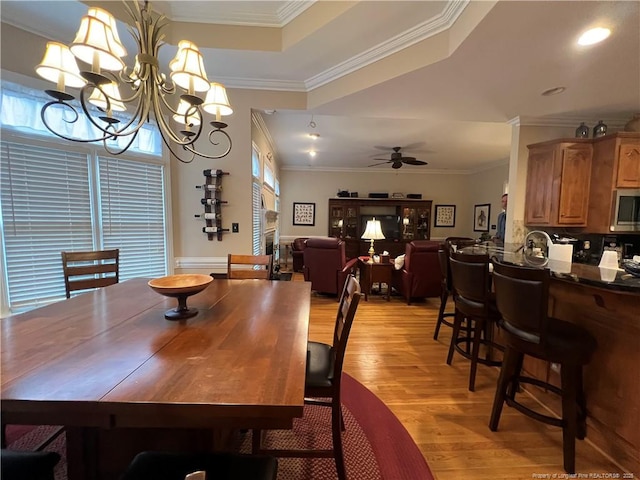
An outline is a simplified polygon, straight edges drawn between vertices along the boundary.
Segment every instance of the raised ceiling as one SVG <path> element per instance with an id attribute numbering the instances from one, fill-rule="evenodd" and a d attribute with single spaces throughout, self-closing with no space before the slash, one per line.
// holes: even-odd
<path id="1" fill-rule="evenodd" d="M 414 146 L 405 152 L 430 163 L 426 166 L 404 166 L 399 172 L 470 171 L 505 161 L 509 158 L 512 119 L 541 124 L 578 125 L 581 120 L 592 124 L 600 118 L 618 127 L 640 109 L 640 1 L 505 1 L 495 2 L 375 1 L 364 0 L 351 2 L 215 1 L 185 1 L 153 2 L 153 7 L 173 19 L 171 35 L 191 37 L 205 52 L 207 73 L 230 88 L 253 88 L 307 92 L 308 111 L 277 111 L 262 116 L 272 138 L 279 162 L 285 168 L 340 169 L 365 169 L 388 152 L 377 147 Z M 88 4 L 101 4 L 118 16 L 117 2 L 44 1 L 16 2 L 0 1 L 2 21 L 58 41 L 70 42 Z M 597 24 L 610 27 L 613 33 L 607 41 L 590 47 L 578 47 L 575 42 L 582 31 Z M 559 86 L 567 87 L 563 94 L 543 97 L 542 91 Z M 167 59 L 173 55 L 176 47 L 169 45 L 163 50 Z M 321 135 L 315 142 L 306 135 L 312 131 Z M 307 153 L 312 147 L 319 153 L 312 159 Z M 391 170 L 389 164 L 368 170 Z M 169 35 L 170 44 L 180 40 Z M 312 115 L 316 128 L 309 127 Z M 121 37 L 128 37 L 122 27 Z"/>

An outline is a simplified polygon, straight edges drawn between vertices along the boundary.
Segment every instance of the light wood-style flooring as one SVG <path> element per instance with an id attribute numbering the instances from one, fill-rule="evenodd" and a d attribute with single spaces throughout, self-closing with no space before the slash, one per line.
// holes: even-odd
<path id="1" fill-rule="evenodd" d="M 549 478 L 624 478 L 620 469 L 586 441 L 577 441 L 576 471 L 584 475 L 615 473 L 620 477 L 569 477 L 562 468 L 562 437 L 560 429 L 533 420 L 508 407 L 504 407 L 499 430 L 491 433 L 488 424 L 498 372 L 496 367 L 479 366 L 475 393 L 467 390 L 469 362 L 457 354 L 449 367 L 445 362 L 451 333 L 450 328 L 443 326 L 438 341 L 432 339 L 440 300 L 435 298 L 407 306 L 401 297 L 392 296 L 390 302 L 373 294 L 366 303 L 362 298 L 353 326 L 347 350 L 344 370 L 369 388 L 391 409 L 407 429 L 421 450 L 437 480 L 510 480 L 540 478 L 536 474 L 549 474 Z M 312 293 L 309 339 L 331 343 L 337 305 L 336 299 Z M 301 274 L 294 274 L 293 281 L 303 281 Z"/>

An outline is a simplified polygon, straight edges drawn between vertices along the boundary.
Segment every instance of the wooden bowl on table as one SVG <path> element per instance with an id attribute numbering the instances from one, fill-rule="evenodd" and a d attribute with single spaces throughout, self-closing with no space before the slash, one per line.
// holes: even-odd
<path id="1" fill-rule="evenodd" d="M 188 308 L 186 304 L 187 297 L 197 294 L 207 288 L 213 279 L 210 275 L 196 274 L 177 274 L 153 279 L 147 283 L 153 290 L 162 295 L 169 297 L 174 297 L 178 299 L 178 307 L 165 311 L 165 318 L 169 320 L 180 320 L 193 317 L 198 314 L 198 310 L 194 308 Z"/>

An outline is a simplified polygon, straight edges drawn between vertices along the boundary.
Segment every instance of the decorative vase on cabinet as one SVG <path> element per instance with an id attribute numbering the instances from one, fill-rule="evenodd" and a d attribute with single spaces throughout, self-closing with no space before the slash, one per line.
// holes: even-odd
<path id="1" fill-rule="evenodd" d="M 589 134 L 589 127 L 584 124 L 586 123 L 582 122 L 581 122 L 579 127 L 576 129 L 575 133 L 575 137 L 578 138 L 588 138 Z"/>
<path id="2" fill-rule="evenodd" d="M 594 126 L 593 133 L 593 138 L 598 138 L 603 136 L 606 135 L 607 129 L 607 125 L 602 122 L 604 121 L 600 120 L 596 126 Z"/>
<path id="3" fill-rule="evenodd" d="M 625 124 L 624 131 L 627 132 L 640 132 L 640 113 L 636 113 L 633 117 L 629 122 Z"/>

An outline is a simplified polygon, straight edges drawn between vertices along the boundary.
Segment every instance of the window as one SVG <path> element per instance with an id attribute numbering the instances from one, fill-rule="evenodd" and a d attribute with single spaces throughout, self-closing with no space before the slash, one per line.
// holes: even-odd
<path id="1" fill-rule="evenodd" d="M 263 206 L 262 204 L 261 185 L 262 183 L 260 174 L 261 170 L 260 161 L 260 154 L 255 144 L 252 147 L 252 223 L 252 251 L 253 255 L 261 255 L 261 238 L 262 210 Z"/>
<path id="2" fill-rule="evenodd" d="M 34 100 L 26 93 L 22 97 L 14 93 L 10 102 L 2 91 L 2 140 L 0 152 L 0 236 L 2 272 L 3 314 L 8 313 L 5 304 L 14 312 L 28 309 L 65 298 L 60 252 L 64 250 L 72 251 L 120 248 L 120 279 L 144 276 L 153 277 L 167 275 L 167 247 L 165 187 L 168 183 L 164 163 L 161 156 L 126 154 L 115 157 L 101 155 L 105 151 L 99 146 L 63 142 L 32 126 L 20 125 L 21 114 L 8 115 L 9 108 L 36 109 L 39 100 Z"/>

